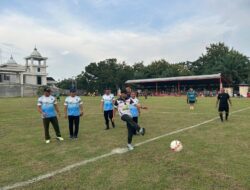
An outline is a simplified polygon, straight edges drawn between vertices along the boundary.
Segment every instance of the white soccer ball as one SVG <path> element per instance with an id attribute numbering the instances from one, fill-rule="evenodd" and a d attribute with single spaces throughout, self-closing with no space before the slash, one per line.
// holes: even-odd
<path id="1" fill-rule="evenodd" d="M 183 147 L 182 143 L 178 140 L 173 140 L 170 145 L 171 150 L 175 152 L 180 152 L 183 148 Z"/>

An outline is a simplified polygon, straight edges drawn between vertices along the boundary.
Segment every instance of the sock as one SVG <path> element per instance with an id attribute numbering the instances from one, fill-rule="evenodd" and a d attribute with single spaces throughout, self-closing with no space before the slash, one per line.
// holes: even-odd
<path id="1" fill-rule="evenodd" d="M 220 116 L 221 121 L 223 121 L 223 114 L 221 113 L 219 114 Z"/>
<path id="2" fill-rule="evenodd" d="M 109 124 L 106 124 L 106 129 L 109 129 Z"/>
<path id="3" fill-rule="evenodd" d="M 228 120 L 228 117 L 229 113 L 226 113 L 226 120 Z"/>

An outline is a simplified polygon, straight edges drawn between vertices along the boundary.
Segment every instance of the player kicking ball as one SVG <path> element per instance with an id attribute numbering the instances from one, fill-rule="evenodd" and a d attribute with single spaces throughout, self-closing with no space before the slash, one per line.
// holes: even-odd
<path id="1" fill-rule="evenodd" d="M 224 119 L 223 118 L 223 112 L 225 112 L 225 118 L 226 122 L 228 120 L 229 112 L 229 102 L 231 107 L 232 106 L 232 102 L 231 102 L 229 94 L 225 92 L 225 91 L 222 87 L 221 92 L 220 94 L 219 92 L 216 103 L 216 106 L 217 108 L 219 103 L 219 109 L 218 107 L 219 115 L 222 123 Z"/>
<path id="2" fill-rule="evenodd" d="M 135 121 L 133 121 L 132 115 L 130 109 L 130 105 L 132 102 L 132 100 L 128 98 L 127 99 L 126 91 L 121 91 L 121 93 L 119 99 L 116 100 L 114 105 L 115 105 L 113 120 L 114 120 L 115 114 L 117 109 L 121 118 L 121 120 L 125 121 L 127 125 L 128 135 L 128 145 L 127 143 L 128 150 L 133 150 L 134 148 L 134 146 L 130 143 L 132 143 L 132 139 L 134 134 L 134 131 L 137 131 L 139 134 L 144 135 L 145 133 L 145 128 L 141 128 Z"/>

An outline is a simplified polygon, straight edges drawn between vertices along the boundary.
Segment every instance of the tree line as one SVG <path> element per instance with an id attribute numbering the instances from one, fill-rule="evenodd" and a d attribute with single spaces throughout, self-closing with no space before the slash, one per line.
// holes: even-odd
<path id="1" fill-rule="evenodd" d="M 77 85 L 77 89 L 83 90 L 87 92 L 93 92 L 97 91 L 102 92 L 105 88 L 109 88 L 114 91 L 119 88 L 123 88 L 125 81 L 133 79 L 139 79 L 182 76 L 197 75 L 222 73 L 228 80 L 232 81 L 232 85 L 236 85 L 242 83 L 250 84 L 250 58 L 220 42 L 221 43 L 211 44 L 206 48 L 206 53 L 201 55 L 196 61 L 189 61 L 177 63 L 170 63 L 164 59 L 154 61 L 150 64 L 145 66 L 143 62 L 139 62 L 129 65 L 124 62 L 120 63 L 115 58 L 103 60 L 103 61 L 91 63 L 85 67 L 85 71 L 82 71 L 74 80 L 70 78 L 59 81 L 57 85 L 59 88 L 68 89 Z"/>

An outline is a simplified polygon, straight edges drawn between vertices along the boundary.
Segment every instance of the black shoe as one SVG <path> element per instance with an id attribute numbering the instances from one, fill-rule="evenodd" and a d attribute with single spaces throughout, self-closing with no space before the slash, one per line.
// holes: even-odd
<path id="1" fill-rule="evenodd" d="M 144 136 L 146 131 L 145 128 L 141 128 L 139 131 L 139 133 L 143 136 Z"/>
<path id="2" fill-rule="evenodd" d="M 105 130 L 109 130 L 111 128 L 107 127 L 106 126 Z"/>

